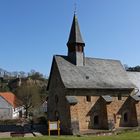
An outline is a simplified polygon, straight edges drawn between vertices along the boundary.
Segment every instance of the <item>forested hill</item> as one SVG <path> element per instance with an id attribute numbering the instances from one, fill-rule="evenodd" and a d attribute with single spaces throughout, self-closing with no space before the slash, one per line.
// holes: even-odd
<path id="1" fill-rule="evenodd" d="M 128 71 L 132 72 L 130 71 L 135 72 L 140 72 L 140 66 L 139 65 L 134 67 L 128 67 L 126 64 L 125 67 L 126 71 Z"/>
<path id="2" fill-rule="evenodd" d="M 41 95 L 42 94 L 47 94 L 46 87 L 47 87 L 48 79 L 47 77 L 40 73 L 35 71 L 36 70 L 31 70 L 31 71 L 27 73 L 22 71 L 18 72 L 17 71 L 13 72 L 9 72 L 5 70 L 0 68 L 0 92 L 3 92 L 10 91 L 16 94 L 17 91 L 19 87 L 20 87 L 26 84 L 27 85 L 33 85 L 37 86 L 40 90 L 39 89 Z"/>

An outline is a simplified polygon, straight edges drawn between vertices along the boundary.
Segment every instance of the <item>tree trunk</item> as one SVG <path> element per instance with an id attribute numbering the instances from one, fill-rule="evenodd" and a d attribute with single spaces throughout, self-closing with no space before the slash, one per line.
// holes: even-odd
<path id="1" fill-rule="evenodd" d="M 24 109 L 26 110 L 25 112 L 25 116 L 27 119 L 28 115 L 28 108 Z"/>

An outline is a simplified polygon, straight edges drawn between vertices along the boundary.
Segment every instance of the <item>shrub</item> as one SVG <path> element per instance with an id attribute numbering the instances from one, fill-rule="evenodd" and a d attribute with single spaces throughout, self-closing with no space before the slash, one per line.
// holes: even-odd
<path id="1" fill-rule="evenodd" d="M 17 122 L 21 121 L 18 119 L 8 119 L 6 120 L 0 120 L 0 125 L 8 125 L 17 124 Z"/>

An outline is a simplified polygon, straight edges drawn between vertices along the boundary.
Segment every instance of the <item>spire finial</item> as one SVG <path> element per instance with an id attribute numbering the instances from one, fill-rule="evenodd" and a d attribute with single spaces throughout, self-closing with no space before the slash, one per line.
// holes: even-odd
<path id="1" fill-rule="evenodd" d="M 78 19 L 76 15 L 75 14 L 75 10 L 74 13 L 73 20 L 72 24 L 69 37 L 67 44 L 67 46 L 70 46 L 74 44 L 81 44 L 79 45 L 83 44 L 81 45 L 85 46 L 85 44 L 82 38 L 81 31 L 80 33 L 80 28 L 78 23 Z"/>
<path id="2" fill-rule="evenodd" d="M 76 0 L 75 0 L 74 5 L 74 14 L 78 13 L 77 12 L 77 5 Z"/>

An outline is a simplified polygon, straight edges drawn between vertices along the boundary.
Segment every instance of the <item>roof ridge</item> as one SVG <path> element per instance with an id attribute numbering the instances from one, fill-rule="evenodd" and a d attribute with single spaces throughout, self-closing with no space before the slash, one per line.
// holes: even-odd
<path id="1" fill-rule="evenodd" d="M 115 59 L 113 59 L 109 58 L 111 59 L 105 58 L 99 58 L 93 57 L 95 58 L 91 57 L 86 57 L 84 58 L 90 59 L 94 59 L 103 60 L 116 61 L 120 62 L 122 61 Z"/>

